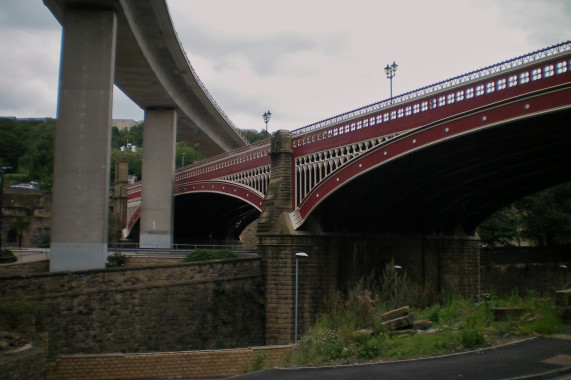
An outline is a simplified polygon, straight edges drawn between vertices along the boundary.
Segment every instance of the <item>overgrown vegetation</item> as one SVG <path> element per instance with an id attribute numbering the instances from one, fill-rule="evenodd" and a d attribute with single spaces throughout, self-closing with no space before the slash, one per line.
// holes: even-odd
<path id="1" fill-rule="evenodd" d="M 105 264 L 107 268 L 112 267 L 120 267 L 125 265 L 128 258 L 120 253 L 115 253 L 113 254 L 108 256 L 106 260 L 105 259 Z"/>
<path id="2" fill-rule="evenodd" d="M 186 256 L 185 261 L 201 261 L 212 260 L 233 258 L 237 258 L 238 254 L 232 250 L 226 249 L 215 250 L 199 248 L 194 251 L 190 253 Z"/>
<path id="3" fill-rule="evenodd" d="M 395 289 L 387 278 L 389 272 L 385 271 L 380 282 L 361 281 L 345 295 L 338 292 L 332 294 L 327 303 L 327 309 L 317 317 L 316 322 L 300 340 L 286 360 L 287 365 L 314 365 L 348 363 L 363 361 L 390 360 L 423 357 L 480 348 L 535 334 L 550 334 L 562 331 L 568 328 L 555 312 L 553 300 L 534 293 L 522 298 L 516 295 L 503 299 L 492 297 L 485 301 L 474 303 L 458 297 L 452 297 L 428 307 L 416 288 L 402 278 L 397 278 L 396 291 L 404 294 L 396 300 L 406 299 L 411 307 L 416 320 L 427 320 L 433 323 L 428 330 L 389 331 L 384 325 L 380 315 L 406 303 L 395 304 Z M 516 311 L 501 319 L 495 319 L 495 308 L 506 308 Z M 377 286 L 389 282 L 388 288 Z"/>

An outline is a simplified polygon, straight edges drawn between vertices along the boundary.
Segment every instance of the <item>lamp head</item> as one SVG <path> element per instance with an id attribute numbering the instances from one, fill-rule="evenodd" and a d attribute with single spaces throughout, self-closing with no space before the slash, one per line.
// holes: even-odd
<path id="1" fill-rule="evenodd" d="M 296 251 L 295 256 L 299 258 L 308 257 L 308 254 L 304 252 L 297 252 Z"/>
<path id="2" fill-rule="evenodd" d="M 387 65 L 384 69 L 385 72 L 387 76 L 389 75 L 391 71 L 391 67 L 387 64 Z"/>
<path id="3" fill-rule="evenodd" d="M 269 122 L 271 116 L 271 112 L 269 110 L 267 111 L 263 114 L 263 119 L 265 123 Z"/>

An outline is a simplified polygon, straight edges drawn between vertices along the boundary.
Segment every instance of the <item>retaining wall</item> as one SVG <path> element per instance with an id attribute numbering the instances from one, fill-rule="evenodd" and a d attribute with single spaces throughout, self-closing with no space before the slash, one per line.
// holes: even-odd
<path id="1" fill-rule="evenodd" d="M 40 303 L 46 315 L 46 325 L 50 327 L 50 348 L 61 354 L 84 353 L 173 351 L 206 348 L 244 347 L 264 344 L 264 310 L 260 258 L 243 258 L 236 259 L 134 268 L 126 267 L 87 271 L 47 273 L 0 277 L 0 299 L 7 301 L 32 301 Z"/>
<path id="2" fill-rule="evenodd" d="M 97 380 L 101 379 L 184 378 L 208 378 L 227 377 L 279 363 L 280 360 L 293 346 L 267 346 L 238 349 L 209 351 L 170 352 L 143 354 L 113 354 L 91 355 L 67 355 L 59 358 L 48 366 L 46 380 L 85 379 Z"/>

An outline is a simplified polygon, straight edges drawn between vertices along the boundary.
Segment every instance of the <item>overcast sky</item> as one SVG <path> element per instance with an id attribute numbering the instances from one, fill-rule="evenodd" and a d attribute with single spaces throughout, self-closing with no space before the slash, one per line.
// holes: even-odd
<path id="1" fill-rule="evenodd" d="M 193 67 L 216 101 L 239 129 L 264 129 L 262 114 L 268 109 L 273 113 L 268 130 L 295 129 L 389 97 L 390 85 L 383 68 L 394 61 L 399 65 L 393 84 L 393 95 L 412 90 L 571 39 L 571 0 L 289 0 L 167 0 L 175 29 Z M 61 28 L 41 0 L 0 0 L 0 116 L 33 117 L 56 117 Z M 116 89 L 114 96 L 113 118 L 143 119 L 143 112 Z"/>

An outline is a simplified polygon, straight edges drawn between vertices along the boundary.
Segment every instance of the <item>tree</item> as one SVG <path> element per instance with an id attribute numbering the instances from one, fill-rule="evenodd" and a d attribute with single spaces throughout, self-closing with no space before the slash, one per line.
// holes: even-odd
<path id="1" fill-rule="evenodd" d="M 514 203 L 514 207 L 518 210 L 522 223 L 522 235 L 538 246 L 549 246 L 565 244 L 571 241 L 571 183 L 566 183 L 540 192 L 522 199 Z"/>
<path id="2" fill-rule="evenodd" d="M 17 169 L 18 165 L 19 158 L 27 152 L 26 146 L 20 141 L 16 135 L 10 132 L 0 130 L 0 164 L 3 166 L 8 166 Z"/>
<path id="3" fill-rule="evenodd" d="M 571 181 L 542 191 L 517 201 L 487 218 L 478 228 L 478 233 L 485 244 L 491 246 L 501 246 L 519 244 L 525 238 L 530 244 L 540 246 L 550 246 L 566 244 L 571 242 Z"/>
<path id="4" fill-rule="evenodd" d="M 184 155 L 184 166 L 188 165 L 196 161 L 198 161 L 204 158 L 199 152 L 192 147 L 188 146 L 184 141 L 178 141 L 176 145 L 175 167 L 179 168 L 183 166 L 183 153 Z"/>
<path id="5" fill-rule="evenodd" d="M 37 136 L 35 140 L 29 142 L 27 153 L 20 158 L 20 163 L 19 172 L 23 172 L 29 174 L 30 178 L 40 183 L 41 188 L 47 190 L 51 190 L 53 179 L 54 146 L 55 136 L 55 125 L 45 127 Z"/>
<path id="6" fill-rule="evenodd" d="M 26 218 L 17 218 L 9 227 L 17 233 L 18 247 L 21 248 L 22 246 L 22 240 L 24 231 L 28 228 L 30 224 L 30 220 Z"/>
<path id="7" fill-rule="evenodd" d="M 521 243 L 521 233 L 522 223 L 518 212 L 512 207 L 506 207 L 493 214 L 484 221 L 478 228 L 478 233 L 482 241 L 485 245 L 490 247 L 499 246 L 510 246 L 515 245 L 519 246 Z"/>
<path id="8" fill-rule="evenodd" d="M 266 134 L 265 130 L 261 130 L 260 132 L 256 132 L 251 130 L 241 130 L 240 132 L 244 135 L 249 143 L 254 143 L 254 142 L 262 140 L 269 137 L 270 136 Z"/>

